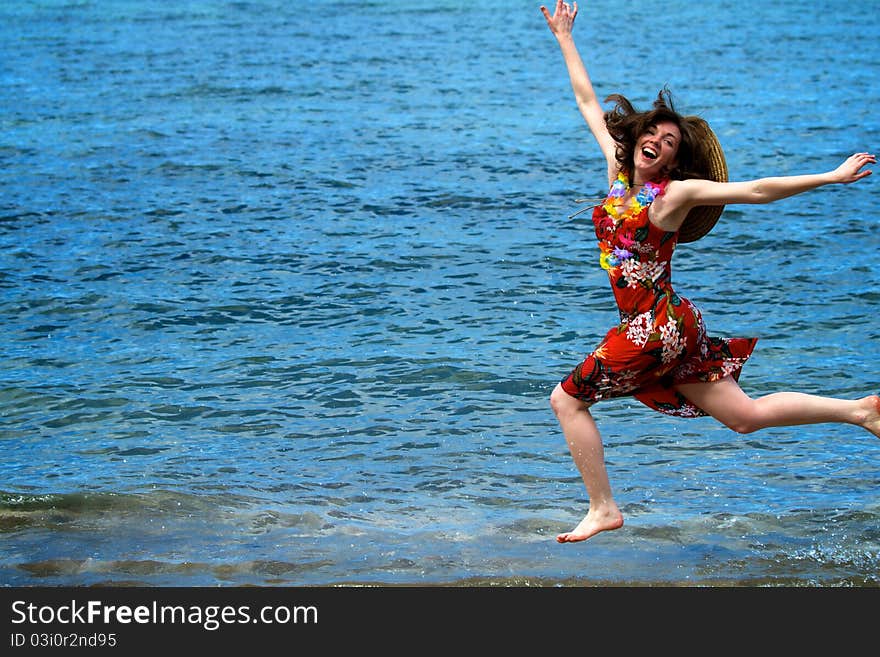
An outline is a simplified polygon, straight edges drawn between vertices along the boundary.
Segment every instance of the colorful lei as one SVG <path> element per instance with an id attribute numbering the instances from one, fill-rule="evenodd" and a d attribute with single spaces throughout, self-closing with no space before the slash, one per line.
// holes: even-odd
<path id="1" fill-rule="evenodd" d="M 626 229 L 632 223 L 641 219 L 642 211 L 663 191 L 659 185 L 649 182 L 645 183 L 640 191 L 632 198 L 624 210 L 624 199 L 630 188 L 628 177 L 624 172 L 620 172 L 612 185 L 607 198 L 603 206 L 605 212 L 612 220 L 615 231 L 622 223 Z M 624 262 L 635 256 L 628 248 L 620 248 L 603 239 L 599 243 L 600 251 L 600 266 L 608 271 L 619 266 Z M 629 247 L 635 244 L 635 240 L 628 234 L 619 236 L 625 247 Z"/>

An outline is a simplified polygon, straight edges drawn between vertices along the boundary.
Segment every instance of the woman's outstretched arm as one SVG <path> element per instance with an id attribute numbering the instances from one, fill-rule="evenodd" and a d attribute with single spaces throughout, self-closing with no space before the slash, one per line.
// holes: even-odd
<path id="1" fill-rule="evenodd" d="M 764 204 L 790 197 L 828 184 L 846 184 L 855 182 L 871 175 L 872 171 L 863 168 L 868 165 L 876 163 L 876 156 L 869 153 L 856 153 L 848 158 L 835 169 L 824 173 L 761 178 L 749 181 L 722 183 L 707 180 L 693 179 L 674 181 L 668 187 L 666 197 L 663 202 L 666 215 L 674 214 L 683 220 L 687 212 L 693 207 L 705 205 L 752 204 Z"/>
<path id="2" fill-rule="evenodd" d="M 578 107 L 597 142 L 608 164 L 609 182 L 617 176 L 616 146 L 607 129 L 604 118 L 604 111 L 598 99 L 582 59 L 575 45 L 572 33 L 573 24 L 578 10 L 576 1 L 571 7 L 561 0 L 557 0 L 555 11 L 552 16 L 545 6 L 540 7 L 550 29 L 558 41 L 568 72 Z"/>

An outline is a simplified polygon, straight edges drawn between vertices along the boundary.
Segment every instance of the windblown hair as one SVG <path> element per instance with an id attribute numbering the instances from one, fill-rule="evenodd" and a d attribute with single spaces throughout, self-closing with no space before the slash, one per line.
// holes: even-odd
<path id="1" fill-rule="evenodd" d="M 696 141 L 695 125 L 703 120 L 698 117 L 681 115 L 674 108 L 670 91 L 665 88 L 659 92 L 652 109 L 647 111 L 637 111 L 626 97 L 615 93 L 606 98 L 606 102 L 614 101 L 615 107 L 605 113 L 605 120 L 608 130 L 616 144 L 616 159 L 621 170 L 631 173 L 634 169 L 634 157 L 637 140 L 646 132 L 648 128 L 661 122 L 672 122 L 679 128 L 682 138 L 678 148 L 677 167 L 667 173 L 671 179 L 709 178 L 709 167 L 707 162 L 700 161 L 700 150 Z"/>

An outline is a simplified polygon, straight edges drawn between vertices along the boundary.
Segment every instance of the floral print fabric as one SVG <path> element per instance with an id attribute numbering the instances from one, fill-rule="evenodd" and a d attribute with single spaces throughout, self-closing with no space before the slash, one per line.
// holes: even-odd
<path id="1" fill-rule="evenodd" d="M 696 417 L 706 414 L 677 392 L 677 384 L 717 380 L 729 375 L 737 377 L 755 347 L 756 338 L 715 338 L 707 336 L 699 309 L 673 291 L 671 280 L 671 260 L 677 241 L 677 233 L 663 231 L 649 222 L 648 209 L 653 201 L 665 191 L 668 180 L 647 184 L 627 201 L 630 190 L 626 174 L 622 172 L 613 184 L 605 202 L 594 210 L 593 219 L 600 252 L 599 264 L 608 274 L 620 315 L 620 324 L 609 331 L 596 349 L 562 381 L 563 388 L 574 397 L 590 403 L 603 399 L 631 395 L 649 407 L 666 414 L 683 417 Z"/>

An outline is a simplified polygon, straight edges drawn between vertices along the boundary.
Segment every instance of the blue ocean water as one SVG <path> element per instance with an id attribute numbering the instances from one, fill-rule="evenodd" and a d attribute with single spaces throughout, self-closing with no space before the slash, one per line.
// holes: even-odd
<path id="1" fill-rule="evenodd" d="M 12 0 L 0 5 L 0 298 L 3 326 L 0 391 L 0 585 L 326 585 L 355 583 L 453 585 L 870 585 L 880 584 L 880 442 L 858 428 L 829 425 L 776 429 L 741 437 L 710 419 L 668 419 L 626 398 L 596 405 L 611 479 L 628 524 L 578 546 L 559 546 L 553 536 L 574 526 L 586 510 L 585 494 L 547 400 L 553 387 L 617 320 L 586 215 L 570 221 L 576 198 L 604 193 L 604 167 L 573 102 L 561 57 L 535 2 L 513 2 L 491 9 L 464 1 L 287 2 Z M 574 33 L 600 94 L 622 92 L 643 108 L 668 84 L 682 111 L 709 119 L 723 144 L 733 179 L 829 170 L 853 152 L 880 149 L 880 42 L 867 36 L 880 32 L 878 2 L 686 2 L 596 1 L 582 5 Z M 788 389 L 850 398 L 880 390 L 880 244 L 875 177 L 853 186 L 824 188 L 769 206 L 731 206 L 709 237 L 676 250 L 675 288 L 700 306 L 712 334 L 760 338 L 740 381 L 750 395 Z"/>

